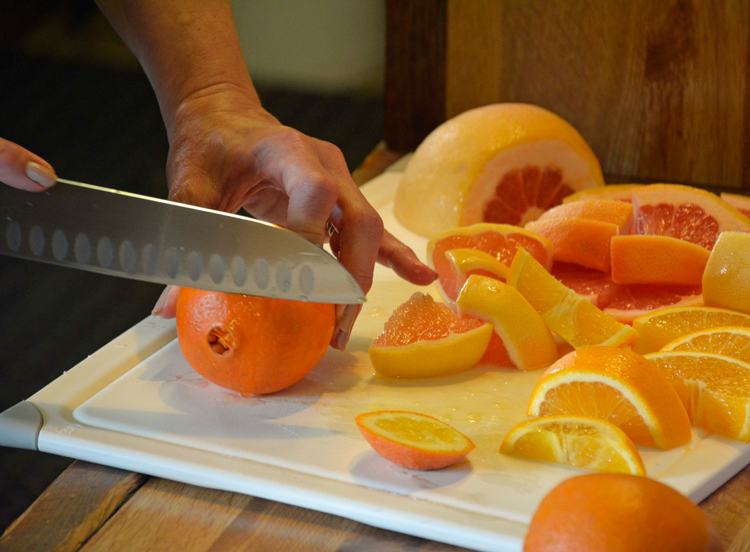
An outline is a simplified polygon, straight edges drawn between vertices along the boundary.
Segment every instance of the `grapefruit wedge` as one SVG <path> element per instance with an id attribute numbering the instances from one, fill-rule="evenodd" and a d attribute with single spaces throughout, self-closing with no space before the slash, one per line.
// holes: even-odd
<path id="1" fill-rule="evenodd" d="M 558 116 L 540 107 L 524 104 L 493 104 L 467 111 L 447 121 L 434 130 L 417 148 L 406 169 L 395 198 L 394 214 L 405 228 L 427 237 L 450 228 L 488 222 L 522 225 L 536 218 L 547 209 L 560 203 L 563 198 L 579 190 L 604 185 L 599 162 L 587 143 L 571 125 Z"/>
<path id="2" fill-rule="evenodd" d="M 719 195 L 721 199 L 732 206 L 737 209 L 745 215 L 750 217 L 750 197 L 746 195 L 735 194 L 723 192 Z"/>

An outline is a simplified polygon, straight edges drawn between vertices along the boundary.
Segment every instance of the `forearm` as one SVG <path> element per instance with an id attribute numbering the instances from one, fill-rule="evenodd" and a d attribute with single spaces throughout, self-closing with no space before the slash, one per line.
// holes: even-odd
<path id="1" fill-rule="evenodd" d="M 227 88 L 236 88 L 246 94 L 249 102 L 260 105 L 242 56 L 229 1 L 222 0 L 96 0 L 101 10 L 139 60 L 147 75 L 157 96 L 164 121 L 171 141 L 178 107 L 187 99 Z"/>

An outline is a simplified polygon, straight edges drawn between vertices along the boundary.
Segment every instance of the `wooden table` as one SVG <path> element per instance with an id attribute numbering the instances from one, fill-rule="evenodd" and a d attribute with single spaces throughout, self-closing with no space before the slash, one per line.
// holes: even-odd
<path id="1" fill-rule="evenodd" d="M 304 551 L 455 552 L 464 549 L 372 527 L 348 519 L 250 496 L 198 487 L 76 460 L 0 538 L 0 551 L 12 550 L 99 551 L 136 550 L 190 552 L 201 552 L 282 550 L 286 552 Z M 700 505 L 716 527 L 728 552 L 750 552 L 750 465 L 705 500 Z M 352 176 L 359 185 L 381 173 L 401 156 L 380 145 Z"/>

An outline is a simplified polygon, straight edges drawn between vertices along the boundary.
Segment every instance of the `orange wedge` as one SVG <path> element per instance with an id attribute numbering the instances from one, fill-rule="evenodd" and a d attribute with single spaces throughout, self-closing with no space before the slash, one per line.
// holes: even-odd
<path id="1" fill-rule="evenodd" d="M 472 249 L 453 249 L 445 252 L 446 259 L 451 263 L 451 270 L 456 276 L 456 286 L 461 289 L 469 277 L 474 274 L 486 276 L 499 280 L 505 281 L 509 269 L 508 265 L 501 262 L 491 255 L 483 251 Z"/>
<path id="2" fill-rule="evenodd" d="M 541 316 L 548 328 L 574 347 L 578 348 L 593 345 L 623 346 L 630 343 L 638 336 L 633 328 L 619 322 L 599 309 L 586 299 L 557 281 L 545 268 L 523 249 L 519 249 L 512 263 L 508 274 L 507 283 L 519 291 Z"/>
<path id="3" fill-rule="evenodd" d="M 741 361 L 750 363 L 750 328 L 730 326 L 706 329 L 688 334 L 673 341 L 664 346 L 661 350 L 666 351 L 697 352 L 703 352 L 724 355 Z"/>
<path id="4" fill-rule="evenodd" d="M 417 378 L 432 377 L 461 372 L 473 368 L 486 351 L 493 332 L 493 325 L 470 317 L 460 318 L 444 304 L 437 303 L 428 295 L 415 293 L 409 300 L 397 308 L 386 323 L 383 332 L 368 349 L 371 362 L 377 373 L 390 377 Z"/>
<path id="5" fill-rule="evenodd" d="M 613 184 L 609 185 L 581 190 L 562 199 L 562 203 L 566 204 L 580 201 L 591 200 L 610 200 L 621 201 L 631 203 L 632 201 L 633 192 L 638 189 L 642 188 L 646 185 L 640 184 Z"/>
<path id="6" fill-rule="evenodd" d="M 534 221 L 526 225 L 526 229 L 546 238 L 552 243 L 554 260 L 559 261 L 573 263 L 607 273 L 610 269 L 610 250 L 612 238 L 618 235 L 619 230 L 616 224 L 576 218 L 552 217 L 547 219 Z"/>
<path id="7" fill-rule="evenodd" d="M 628 231 L 634 210 L 632 204 L 623 201 L 592 199 L 585 199 L 560 205 L 547 210 L 539 217 L 539 221 L 548 220 L 554 218 L 570 218 L 590 220 L 615 224 L 621 234 Z"/>
<path id="8" fill-rule="evenodd" d="M 547 367 L 557 359 L 557 347 L 553 337 L 539 314 L 517 290 L 502 282 L 484 276 L 472 275 L 463 287 L 457 300 L 461 315 L 468 315 L 493 324 L 494 332 L 499 336 L 512 363 L 521 370 L 532 370 Z"/>
<path id="9" fill-rule="evenodd" d="M 750 314 L 750 234 L 738 232 L 723 232 L 719 237 L 711 253 L 703 275 L 703 291 L 704 305 L 709 306 L 727 308 Z"/>
<path id="10" fill-rule="evenodd" d="M 672 341 L 687 334 L 704 329 L 726 326 L 733 326 L 750 327 L 750 315 L 736 312 L 731 310 L 711 307 L 673 307 L 654 311 L 635 319 L 632 326 L 638 333 L 638 337 L 632 346 L 633 350 L 641 354 L 656 352 Z"/>
<path id="11" fill-rule="evenodd" d="M 613 237 L 611 244 L 611 280 L 618 284 L 668 284 L 692 286 L 700 286 L 705 268 L 709 258 L 710 252 L 701 246 L 675 238 L 663 236 L 630 235 Z"/>
<path id="12" fill-rule="evenodd" d="M 463 283 L 461 279 L 475 273 L 492 276 L 493 271 L 501 275 L 503 271 L 497 264 L 509 266 L 517 250 L 522 247 L 547 268 L 552 267 L 552 244 L 545 238 L 519 227 L 503 224 L 482 223 L 467 227 L 455 228 L 437 234 L 427 243 L 427 264 L 438 273 L 437 287 L 443 299 L 447 302 L 455 302 Z M 497 263 L 486 262 L 483 266 L 480 259 L 487 259 L 479 255 L 463 266 L 460 252 L 456 257 L 456 249 L 460 250 L 469 249 L 484 253 L 495 259 Z M 449 257 L 447 252 L 451 250 L 455 252 Z M 467 268 L 473 262 L 475 268 Z"/>
<path id="13" fill-rule="evenodd" d="M 726 356 L 709 353 L 662 351 L 644 356 L 667 377 L 681 399 L 693 425 L 723 436 L 742 441 L 746 443 L 750 442 L 750 364 Z"/>
<path id="14" fill-rule="evenodd" d="M 392 411 L 380 411 L 361 414 L 356 418 L 356 422 L 363 436 L 378 454 L 390 461 L 406 469 L 427 470 L 440 469 L 451 465 L 461 460 L 475 447 L 472 441 L 456 429 L 433 417 L 412 412 Z"/>
<path id="15" fill-rule="evenodd" d="M 533 419 L 515 426 L 506 436 L 500 448 L 500 452 L 505 454 L 531 460 L 557 463 L 587 470 L 645 476 L 646 472 L 641 456 L 630 438 L 618 427 L 605 421 L 583 416 L 556 415 Z"/>
<path id="16" fill-rule="evenodd" d="M 553 364 L 538 383 L 531 396 L 528 414 L 534 416 L 545 416 L 562 414 L 587 416 L 607 421 L 619 427 L 637 444 L 662 449 L 669 449 L 686 444 L 691 440 L 690 423 L 686 412 L 677 394 L 666 377 L 643 357 L 633 352 L 612 347 L 588 347 L 569 353 Z"/>

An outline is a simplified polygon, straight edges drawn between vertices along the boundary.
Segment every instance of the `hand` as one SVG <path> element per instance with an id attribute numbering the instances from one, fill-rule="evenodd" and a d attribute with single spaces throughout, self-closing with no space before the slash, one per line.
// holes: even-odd
<path id="1" fill-rule="evenodd" d="M 56 183 L 56 175 L 51 165 L 39 157 L 14 143 L 0 138 L 0 181 L 12 187 L 28 191 L 36 192 L 44 191 Z"/>
<path id="2" fill-rule="evenodd" d="M 352 180 L 342 154 L 334 145 L 307 136 L 281 124 L 261 107 L 256 97 L 235 86 L 215 86 L 193 95 L 181 103 L 174 118 L 167 169 L 170 186 L 169 199 L 233 213 L 244 207 L 252 216 L 289 228 L 321 247 L 329 237 L 325 224 L 329 219 L 335 231 L 330 238 L 331 249 L 367 294 L 371 286 L 375 261 L 391 267 L 398 275 L 415 284 L 426 285 L 435 280 L 435 273 L 419 261 L 413 251 L 384 230 L 382 221 Z M 355 305 L 337 308 L 338 331 L 334 335 L 332 346 L 343 350 L 360 307 Z M 153 311 L 164 317 L 173 317 L 177 293 L 172 290 L 165 292 Z"/>

